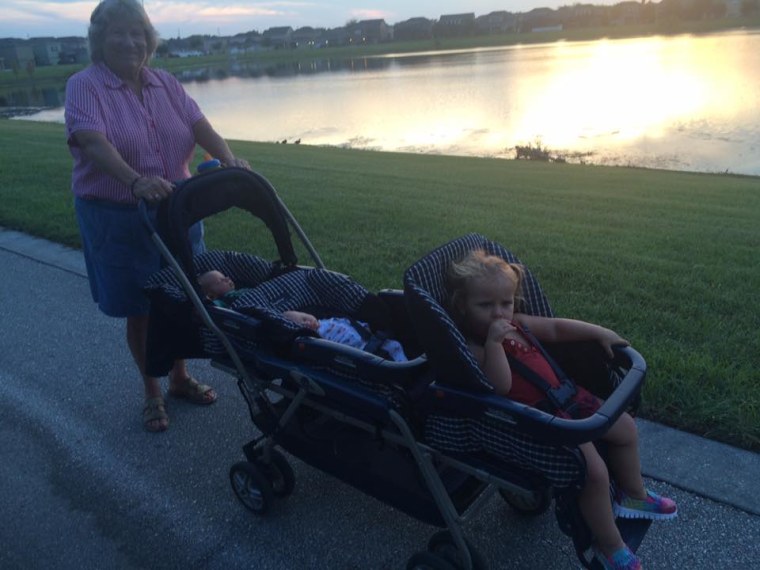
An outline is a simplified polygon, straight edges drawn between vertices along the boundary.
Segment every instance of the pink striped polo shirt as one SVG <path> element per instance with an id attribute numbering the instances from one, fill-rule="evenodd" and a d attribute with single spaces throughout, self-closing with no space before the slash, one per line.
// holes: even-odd
<path id="1" fill-rule="evenodd" d="M 162 177 L 170 181 L 177 181 L 190 176 L 189 166 L 195 146 L 193 125 L 204 116 L 197 104 L 186 92 L 174 76 L 163 70 L 148 68 L 142 69 L 143 89 L 143 103 L 128 86 L 103 63 L 97 63 L 73 75 L 66 84 L 65 117 L 69 148 L 74 160 L 72 176 L 72 189 L 75 195 L 82 198 L 93 198 L 125 203 L 137 203 L 128 187 L 101 170 L 83 154 L 72 136 L 74 132 L 88 130 L 103 133 L 114 146 L 124 160 L 141 175 Z"/>

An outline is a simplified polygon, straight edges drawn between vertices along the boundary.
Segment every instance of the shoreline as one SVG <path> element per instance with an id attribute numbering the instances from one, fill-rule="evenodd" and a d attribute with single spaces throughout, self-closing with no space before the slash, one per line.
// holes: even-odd
<path id="1" fill-rule="evenodd" d="M 678 22 L 580 28 L 543 32 L 529 32 L 392 42 L 353 47 L 346 46 L 326 48 L 257 51 L 251 53 L 232 55 L 227 53 L 183 58 L 154 58 L 150 64 L 175 73 L 209 65 L 252 62 L 281 63 L 327 59 L 347 59 L 378 56 L 407 55 L 417 52 L 440 52 L 486 48 L 494 48 L 548 43 L 627 39 L 641 37 L 700 35 L 736 31 L 760 32 L 760 16 L 746 18 L 685 22 Z M 7 80 L 0 73 L 0 88 L 28 87 L 39 88 L 38 82 L 64 81 L 71 75 L 88 64 L 69 64 L 63 65 L 37 67 L 33 77 L 14 77 Z"/>

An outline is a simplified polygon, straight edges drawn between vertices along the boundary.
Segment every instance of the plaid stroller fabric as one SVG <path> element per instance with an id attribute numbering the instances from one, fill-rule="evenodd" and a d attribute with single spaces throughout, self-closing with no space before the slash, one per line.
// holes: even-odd
<path id="1" fill-rule="evenodd" d="M 254 287 L 269 278 L 273 271 L 272 263 L 254 255 L 231 251 L 225 251 L 211 250 L 195 256 L 194 261 L 198 276 L 208 271 L 217 270 L 233 279 L 237 287 Z M 180 282 L 171 267 L 166 267 L 150 277 L 144 288 L 146 292 L 151 298 L 163 296 L 166 300 L 181 303 L 187 300 L 187 295 Z"/>
<path id="2" fill-rule="evenodd" d="M 299 268 L 277 276 L 247 291 L 236 299 L 230 309 L 262 320 L 261 336 L 282 346 L 290 346 L 297 337 L 316 336 L 314 331 L 305 328 L 284 317 L 282 313 L 289 310 L 299 310 L 314 314 L 319 318 L 342 316 L 369 321 L 371 330 L 383 330 L 385 325 L 383 313 L 386 309 L 381 300 L 374 294 L 348 276 L 331 270 L 314 268 Z M 344 365 L 347 360 L 338 353 L 350 347 L 333 345 L 334 357 L 308 361 L 310 370 L 322 370 L 362 386 L 392 401 L 396 400 L 398 393 L 392 384 L 413 375 L 418 365 L 412 362 L 389 368 L 373 355 L 374 361 Z M 252 339 L 240 339 L 249 348 Z"/>
<path id="3" fill-rule="evenodd" d="M 421 344 L 436 375 L 436 382 L 472 392 L 493 393 L 492 387 L 486 379 L 462 335 L 446 310 L 445 274 L 449 264 L 475 249 L 484 249 L 487 253 L 499 256 L 512 263 L 520 263 L 516 256 L 498 244 L 478 234 L 468 234 L 436 249 L 412 265 L 404 274 L 404 290 L 407 306 Z M 431 445 L 443 451 L 461 453 L 485 453 L 527 470 L 545 479 L 557 488 L 566 488 L 578 484 L 584 477 L 585 465 L 579 450 L 574 447 L 566 447 L 539 440 L 507 421 L 500 421 L 485 414 L 477 417 L 461 417 L 433 412 L 428 415 L 425 424 L 425 438 Z M 523 293 L 525 304 L 520 310 L 533 315 L 554 316 L 540 286 L 526 267 Z"/>
<path id="4" fill-rule="evenodd" d="M 366 289 L 345 275 L 324 269 L 304 269 L 288 272 L 245 292 L 234 301 L 231 308 L 240 312 L 246 312 L 250 310 L 260 310 L 271 318 L 279 321 L 284 328 L 294 328 L 300 330 L 301 327 L 282 317 L 281 313 L 290 310 L 303 310 L 323 308 L 337 311 L 342 314 L 355 315 L 369 294 Z"/>
<path id="5" fill-rule="evenodd" d="M 168 374 L 176 358 L 201 358 L 224 353 L 223 344 L 206 327 L 202 327 L 193 310 L 192 303 L 178 278 L 170 266 L 152 275 L 144 287 L 144 291 L 150 300 L 150 312 L 146 360 L 146 371 L 152 376 L 162 376 Z M 241 287 L 253 287 L 267 279 L 274 271 L 274 264 L 254 255 L 231 251 L 208 251 L 194 257 L 194 261 L 198 275 L 210 270 L 218 270 L 229 276 Z M 191 282 L 199 296 L 203 296 L 194 277 Z"/>
<path id="6" fill-rule="evenodd" d="M 370 294 L 366 289 L 345 275 L 325 269 L 296 269 L 274 276 L 277 270 L 274 264 L 253 255 L 230 251 L 208 251 L 194 257 L 193 262 L 198 276 L 209 270 L 218 270 L 232 279 L 239 290 L 246 290 L 237 297 L 229 308 L 237 312 L 266 320 L 269 335 L 272 340 L 286 342 L 299 334 L 312 335 L 314 333 L 281 316 L 283 311 L 325 308 L 346 315 L 355 315 Z M 187 306 L 189 299 L 174 271 L 169 266 L 151 277 L 144 289 L 157 306 L 170 311 L 172 306 Z M 200 327 L 199 332 L 204 352 L 209 356 L 225 354 L 224 347 L 215 334 L 205 327 Z M 255 339 L 241 337 L 233 340 L 240 348 L 249 349 L 259 346 Z"/>

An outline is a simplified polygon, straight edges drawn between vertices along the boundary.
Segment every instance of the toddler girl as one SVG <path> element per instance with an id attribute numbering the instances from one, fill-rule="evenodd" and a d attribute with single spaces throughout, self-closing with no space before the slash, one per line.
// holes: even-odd
<path id="1" fill-rule="evenodd" d="M 497 393 L 539 408 L 546 400 L 546 394 L 526 379 L 525 375 L 538 375 L 554 388 L 562 383 L 536 342 L 598 341 L 611 358 L 613 346 L 630 344 L 613 331 L 594 324 L 576 320 L 533 316 L 516 312 L 516 303 L 519 299 L 522 274 L 520 267 L 477 249 L 450 266 L 447 278 L 451 314 L 464 335 L 483 372 Z M 579 445 L 587 464 L 587 477 L 578 499 L 579 508 L 595 539 L 594 554 L 605 569 L 637 570 L 641 568 L 640 561 L 623 541 L 615 523 L 615 515 L 628 518 L 671 519 L 677 515 L 677 505 L 671 500 L 646 489 L 641 476 L 636 425 L 629 413 L 624 413 L 600 439 L 607 444 L 610 472 L 593 444 L 589 442 Z M 601 401 L 580 386 L 575 386 L 572 405 L 555 413 L 564 417 L 577 418 L 590 416 L 600 407 Z M 615 479 L 617 491 L 613 502 L 609 498 L 610 475 Z"/>

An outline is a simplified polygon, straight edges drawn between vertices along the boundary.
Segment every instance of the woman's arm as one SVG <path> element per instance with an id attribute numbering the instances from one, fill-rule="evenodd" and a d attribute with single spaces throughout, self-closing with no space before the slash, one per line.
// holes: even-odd
<path id="1" fill-rule="evenodd" d="M 151 201 L 157 201 L 169 195 L 173 191 L 170 183 L 161 177 L 145 177 L 135 170 L 123 159 L 118 151 L 103 134 L 97 131 L 82 130 L 75 132 L 72 136 L 84 155 L 99 167 L 98 168 L 130 188 L 136 198 L 144 198 Z"/>
<path id="2" fill-rule="evenodd" d="M 542 342 L 566 342 L 592 340 L 601 344 L 608 356 L 613 357 L 612 346 L 629 346 L 629 342 L 621 337 L 614 331 L 601 326 L 583 321 L 570 319 L 540 317 L 521 314 L 517 314 L 514 319 L 525 326 Z"/>
<path id="3" fill-rule="evenodd" d="M 94 131 L 76 131 L 72 136 L 84 155 L 90 160 L 96 164 L 99 169 L 116 179 L 126 186 L 130 186 L 133 180 L 140 175 L 124 160 L 116 149 L 101 132 Z"/>
<path id="4" fill-rule="evenodd" d="M 250 169 L 250 165 L 246 160 L 237 158 L 234 156 L 226 141 L 216 132 L 208 120 L 204 117 L 196 122 L 193 126 L 193 131 L 196 142 L 207 152 L 212 156 L 218 159 L 226 166 L 235 166 Z"/>

